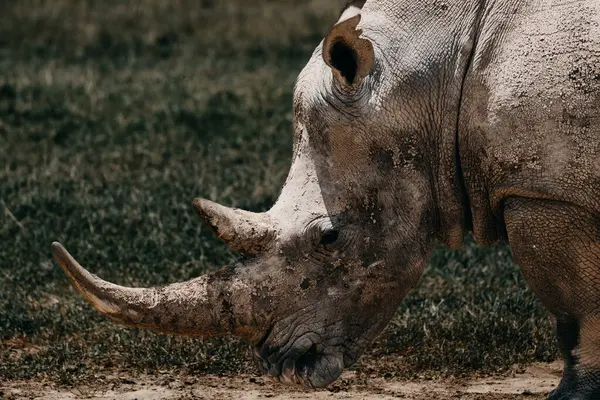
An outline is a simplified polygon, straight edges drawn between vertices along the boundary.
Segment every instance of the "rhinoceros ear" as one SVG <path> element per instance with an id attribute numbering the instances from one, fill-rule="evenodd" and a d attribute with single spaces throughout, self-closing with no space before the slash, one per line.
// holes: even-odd
<path id="1" fill-rule="evenodd" d="M 360 38 L 362 31 L 356 29 L 361 19 L 361 15 L 359 14 L 335 25 L 324 40 L 323 49 L 323 57 L 325 62 L 332 70 L 335 78 L 342 84 L 348 86 L 355 86 L 365 77 L 370 74 L 374 63 L 374 52 L 373 47 L 370 41 L 366 39 Z"/>

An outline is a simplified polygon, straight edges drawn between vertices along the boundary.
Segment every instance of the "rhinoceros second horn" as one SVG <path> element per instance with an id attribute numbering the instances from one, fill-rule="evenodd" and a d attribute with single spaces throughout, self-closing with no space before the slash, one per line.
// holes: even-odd
<path id="1" fill-rule="evenodd" d="M 201 198 L 196 198 L 193 203 L 194 207 L 199 215 L 207 222 L 215 233 L 221 240 L 225 241 L 232 250 L 245 254 L 256 254 L 263 250 L 265 245 L 269 242 L 273 235 L 267 214 L 261 213 L 255 213 L 239 209 L 226 207 L 212 201 Z"/>

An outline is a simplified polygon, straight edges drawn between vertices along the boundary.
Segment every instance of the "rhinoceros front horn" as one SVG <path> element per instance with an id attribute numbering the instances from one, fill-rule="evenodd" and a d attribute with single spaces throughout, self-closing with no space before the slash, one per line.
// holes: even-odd
<path id="1" fill-rule="evenodd" d="M 232 334 L 246 339 L 255 340 L 257 330 L 256 319 L 252 314 L 252 280 L 244 276 L 243 271 L 233 268 L 226 267 L 213 274 L 204 276 L 185 282 L 177 283 L 162 287 L 148 288 L 132 288 L 120 286 L 104 281 L 86 270 L 74 259 L 60 243 L 54 242 L 52 248 L 54 257 L 83 297 L 102 313 L 121 323 L 166 333 L 205 337 L 219 336 Z"/>
<path id="2" fill-rule="evenodd" d="M 194 207 L 198 213 L 209 225 L 218 237 L 224 241 L 234 251 L 250 255 L 256 254 L 262 251 L 269 243 L 273 237 L 274 233 L 268 215 L 264 213 L 255 213 L 233 208 L 226 207 L 205 199 L 198 198 L 193 201 Z"/>

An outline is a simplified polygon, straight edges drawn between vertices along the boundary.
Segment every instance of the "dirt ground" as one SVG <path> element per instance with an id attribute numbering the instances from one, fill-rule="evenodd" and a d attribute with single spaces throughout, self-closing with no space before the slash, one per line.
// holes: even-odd
<path id="1" fill-rule="evenodd" d="M 552 364 L 538 364 L 530 367 L 521 373 L 513 373 L 503 376 L 474 379 L 458 379 L 407 381 L 359 376 L 354 371 L 345 372 L 341 379 L 328 389 L 316 391 L 309 391 L 286 387 L 271 382 L 264 378 L 245 375 L 229 376 L 176 377 L 167 374 L 158 377 L 129 377 L 125 373 L 99 377 L 99 385 L 91 386 L 59 387 L 53 384 L 34 381 L 0 382 L 0 399 L 7 400 L 25 399 L 58 400 L 90 399 L 99 400 L 162 400 L 207 399 L 343 399 L 351 400 L 392 399 L 420 400 L 474 399 L 525 399 L 540 400 L 559 383 L 562 366 L 558 363 Z"/>

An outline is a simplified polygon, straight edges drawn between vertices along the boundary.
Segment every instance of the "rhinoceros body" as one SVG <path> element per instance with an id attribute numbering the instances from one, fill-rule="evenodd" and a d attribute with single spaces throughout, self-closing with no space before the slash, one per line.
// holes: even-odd
<path id="1" fill-rule="evenodd" d="M 417 283 L 436 239 L 458 248 L 469 230 L 481 244 L 508 241 L 528 282 L 556 318 L 558 338 L 566 364 L 562 382 L 550 399 L 598 399 L 600 395 L 600 3 L 596 0 L 569 1 L 461 0 L 385 1 L 356 1 L 348 6 L 298 78 L 294 99 L 294 153 L 290 174 L 274 207 L 264 214 L 228 208 L 200 198 L 193 203 L 199 213 L 229 246 L 247 256 L 242 264 L 190 281 L 161 288 L 135 289 L 108 284 L 87 272 L 57 243 L 53 245 L 55 257 L 84 296 L 102 312 L 122 322 L 166 332 L 204 336 L 234 334 L 250 340 L 264 372 L 286 383 L 325 387 L 360 356 L 366 346 L 389 321 L 405 294 Z"/>

